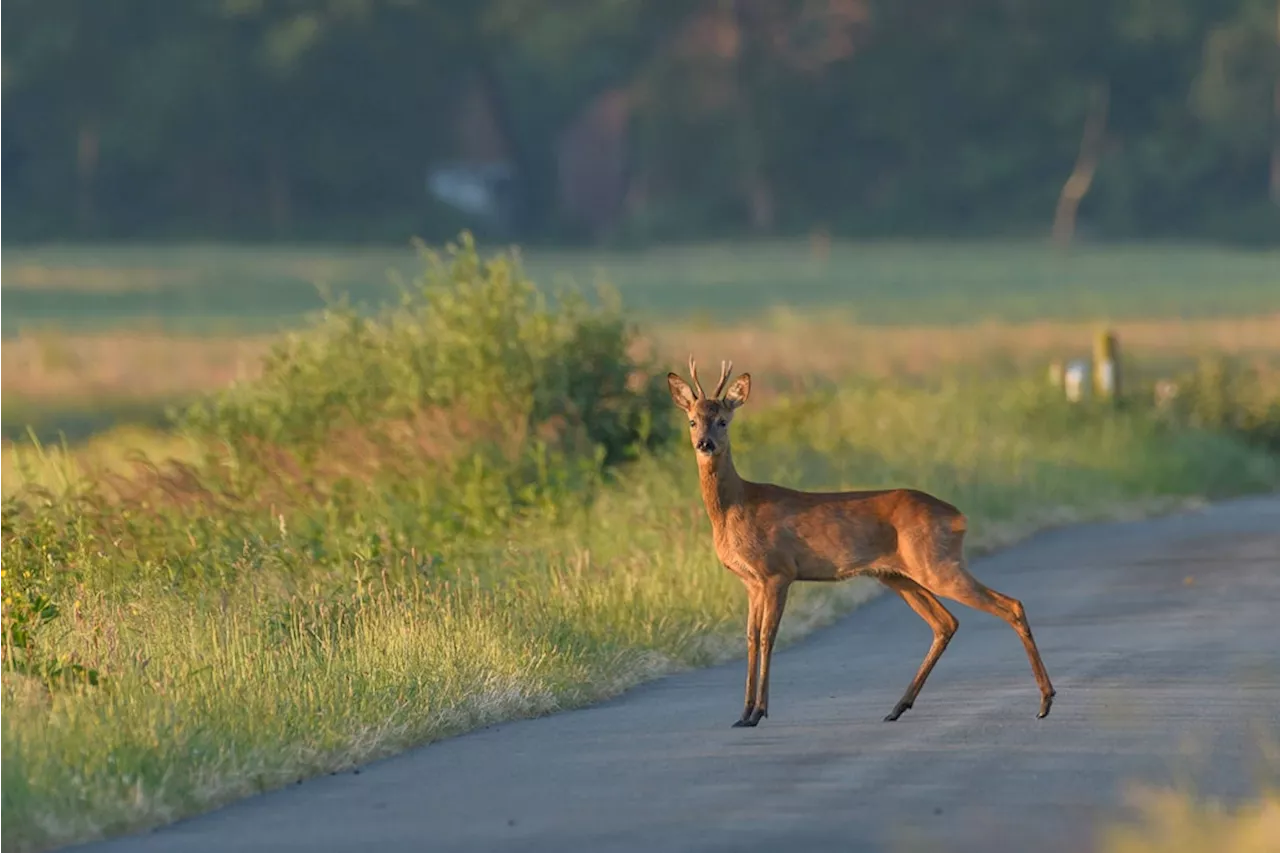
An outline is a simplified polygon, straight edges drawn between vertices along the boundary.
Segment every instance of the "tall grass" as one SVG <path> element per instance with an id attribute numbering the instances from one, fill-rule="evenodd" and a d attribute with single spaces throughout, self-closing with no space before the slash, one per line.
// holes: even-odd
<path id="1" fill-rule="evenodd" d="M 1257 797 L 1233 808 L 1219 802 L 1198 798 L 1184 791 L 1143 789 L 1132 796 L 1139 811 L 1136 819 L 1106 827 L 1100 848 L 1105 853 L 1277 853 L 1280 849 L 1280 792 L 1273 788 L 1264 791 Z"/>
<path id="2" fill-rule="evenodd" d="M 676 413 L 657 391 L 661 369 L 633 360 L 630 330 L 615 307 L 545 300 L 509 257 L 481 260 L 466 243 L 407 291 L 404 305 L 374 320 L 335 310 L 320 326 L 280 344 L 259 380 L 233 387 L 187 412 L 184 433 L 199 451 L 186 464 L 141 462 L 132 476 L 104 474 L 5 498 L 3 530 L 4 659 L 2 796 L 6 849 L 29 850 L 161 823 L 242 796 L 501 719 L 544 713 L 606 697 L 654 675 L 739 654 L 743 598 L 736 579 L 715 564 L 689 449 L 676 439 Z M 1274 488 L 1280 481 L 1277 458 L 1239 439 L 1144 411 L 1069 407 L 1033 384 L 927 383 L 899 386 L 869 381 L 743 411 L 734 441 L 745 476 L 813 488 L 907 485 L 933 490 L 967 511 L 977 549 L 1005 543 L 1039 526 L 1237 491 Z M 795 638 L 871 593 L 867 583 L 800 589 L 784 621 L 784 639 Z"/>

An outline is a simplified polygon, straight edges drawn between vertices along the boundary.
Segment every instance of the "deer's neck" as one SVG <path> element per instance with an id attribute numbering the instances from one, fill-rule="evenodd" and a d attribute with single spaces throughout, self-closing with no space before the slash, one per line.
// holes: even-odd
<path id="1" fill-rule="evenodd" d="M 707 511 L 714 528 L 719 529 L 726 519 L 731 510 L 742 505 L 745 497 L 743 481 L 734 467 L 730 450 L 726 449 L 721 455 L 710 457 L 698 457 L 701 490 Z"/>

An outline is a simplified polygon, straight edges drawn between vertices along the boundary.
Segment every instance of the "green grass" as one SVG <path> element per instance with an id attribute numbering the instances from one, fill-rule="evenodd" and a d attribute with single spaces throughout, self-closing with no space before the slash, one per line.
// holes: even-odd
<path id="1" fill-rule="evenodd" d="M 1280 252 L 1155 244 L 1082 247 L 1065 256 L 1041 245 L 1017 243 L 903 243 L 833 244 L 828 257 L 814 256 L 807 244 L 778 242 L 695 246 L 637 251 L 530 251 L 525 260 L 533 277 L 549 285 L 561 279 L 589 288 L 601 277 L 616 285 L 635 315 L 660 322 L 691 316 L 709 321 L 737 321 L 785 304 L 791 311 L 837 313 L 864 323 L 951 324 L 987 320 L 1207 317 L 1280 311 Z M 4 252 L 5 311 L 0 326 L 7 337 L 24 328 L 54 326 L 75 331 L 144 326 L 174 331 L 259 332 L 293 326 L 322 305 L 319 287 L 372 307 L 393 297 L 387 273 L 412 274 L 418 263 L 409 249 L 147 247 L 55 247 L 8 249 Z"/>
<path id="2" fill-rule="evenodd" d="M 492 722 L 582 705 L 660 674 L 741 655 L 744 597 L 738 581 L 716 564 L 691 456 L 658 367 L 633 361 L 630 332 L 615 312 L 548 305 L 501 259 L 483 265 L 466 251 L 425 281 L 421 298 L 370 323 L 342 313 L 278 345 L 260 378 L 209 398 L 185 417 L 181 465 L 139 466 L 131 476 L 61 471 L 83 452 L 12 451 L 11 462 L 39 486 L 5 498 L 3 536 L 4 658 L 0 782 L 6 850 L 32 850 L 162 823 L 250 794 Z M 1040 380 L 932 378 L 904 382 L 849 380 L 832 390 L 748 404 L 735 426 L 735 457 L 745 476 L 808 488 L 915 486 L 955 502 L 969 515 L 972 551 L 1003 545 L 1045 525 L 1167 508 L 1183 501 L 1280 487 L 1280 459 L 1234 434 L 1195 427 L 1146 407 L 1070 406 L 1047 392 Z M 782 623 L 784 643 L 846 610 L 871 590 L 856 582 L 799 588 Z M 120 463 L 110 437 L 94 451 Z M 737 694 L 725 697 L 726 721 L 738 711 Z"/>
<path id="3" fill-rule="evenodd" d="M 8 673 L 2 731 L 5 849 L 29 849 L 163 822 L 228 800 L 494 721 L 569 707 L 610 695 L 651 676 L 737 654 L 743 596 L 736 581 L 715 563 L 688 450 L 684 447 L 635 464 L 591 503 L 551 518 L 533 512 L 481 548 L 415 541 L 410 506 L 366 506 L 361 519 L 327 537 L 326 554 L 318 554 L 306 529 L 264 519 L 258 539 L 243 539 L 223 579 L 166 577 L 163 555 L 155 577 L 142 581 L 116 557 L 56 553 L 58 537 L 46 543 L 50 559 L 69 559 L 79 575 L 56 594 L 65 610 L 43 653 L 68 656 L 105 674 L 103 686 L 48 690 Z M 1280 482 L 1275 459 L 1213 434 L 1166 432 L 1139 416 L 1041 414 L 1019 394 L 985 388 L 933 390 L 866 388 L 743 415 L 740 462 L 747 475 L 810 487 L 916 485 L 953 499 L 971 515 L 976 546 L 1000 544 L 1047 523 L 1107 516 L 1121 508 L 1164 506 L 1178 498 L 1275 487 Z M 785 620 L 787 638 L 826 620 L 866 592 L 855 585 L 801 589 Z M 159 523 L 178 535 L 188 520 L 174 512 Z"/>

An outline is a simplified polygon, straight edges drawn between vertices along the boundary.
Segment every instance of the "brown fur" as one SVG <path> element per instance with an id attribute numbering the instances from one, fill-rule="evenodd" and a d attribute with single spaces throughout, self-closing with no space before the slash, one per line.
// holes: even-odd
<path id="1" fill-rule="evenodd" d="M 959 624 L 938 599 L 939 595 L 1000 617 L 1020 635 L 1041 692 L 1040 717 L 1048 715 L 1055 693 L 1037 649 L 1021 603 L 983 585 L 969 573 L 963 553 L 966 519 L 956 507 L 927 493 L 910 489 L 816 493 L 742 480 L 733 464 L 728 431 L 735 412 L 750 394 L 750 374 L 742 374 L 729 384 L 730 364 L 725 364 L 713 395 L 703 393 L 691 357 L 692 386 L 674 372 L 667 376 L 672 399 L 689 417 L 691 441 L 697 453 L 702 495 L 712 525 L 714 546 L 721 563 L 745 582 L 748 596 L 746 709 L 734 726 L 754 726 L 767 715 L 771 656 L 790 585 L 797 581 L 831 582 L 869 574 L 899 595 L 934 631 L 934 641 L 915 678 L 886 720 L 896 720 L 914 701 Z"/>

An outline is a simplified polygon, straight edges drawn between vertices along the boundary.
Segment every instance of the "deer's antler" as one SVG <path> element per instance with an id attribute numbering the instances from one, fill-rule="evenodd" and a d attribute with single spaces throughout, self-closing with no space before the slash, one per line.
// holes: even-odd
<path id="1" fill-rule="evenodd" d="M 696 363 L 692 354 L 689 355 L 689 368 L 695 392 L 695 399 L 701 399 L 705 398 L 705 393 L 702 388 L 696 372 Z"/>
<path id="2" fill-rule="evenodd" d="M 722 361 L 721 375 L 712 398 L 719 399 L 728 381 L 732 367 L 732 360 L 728 361 Z"/>

